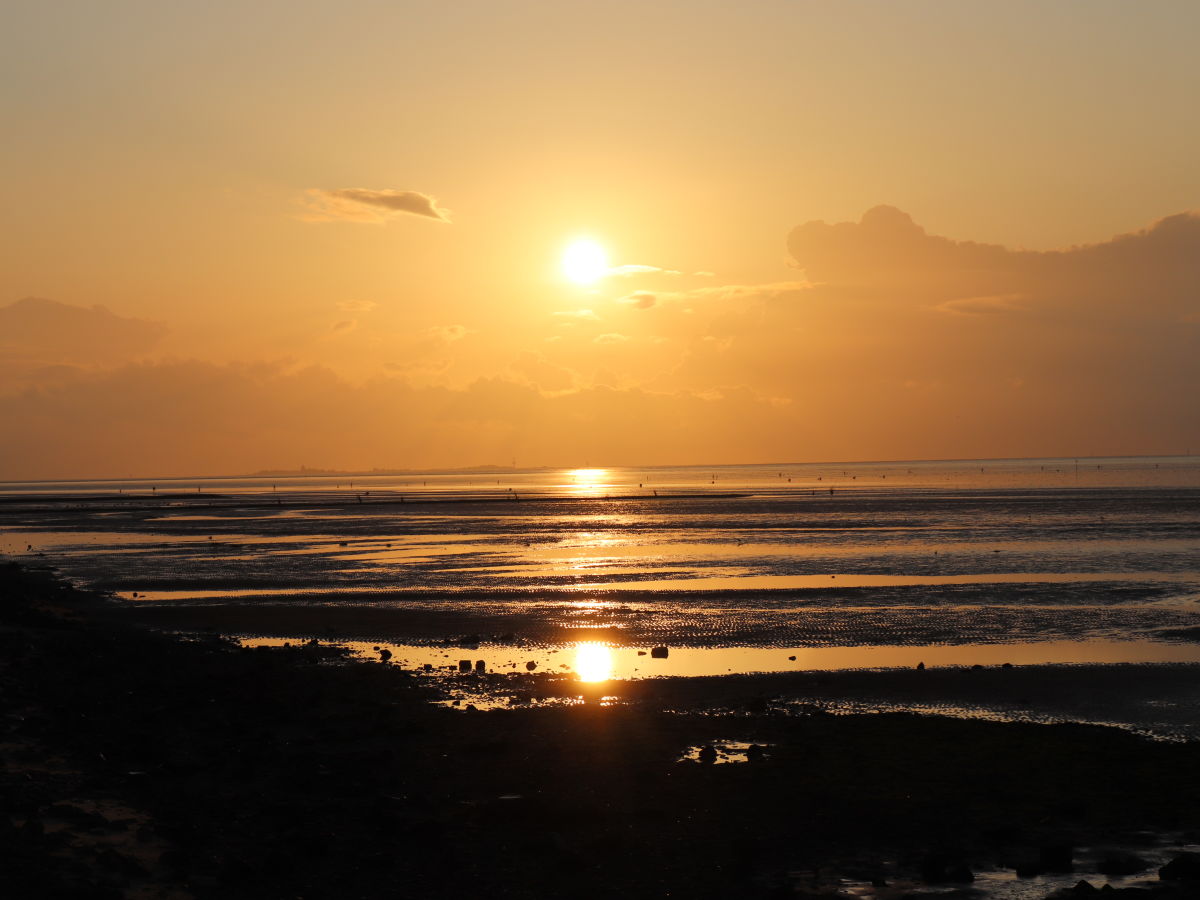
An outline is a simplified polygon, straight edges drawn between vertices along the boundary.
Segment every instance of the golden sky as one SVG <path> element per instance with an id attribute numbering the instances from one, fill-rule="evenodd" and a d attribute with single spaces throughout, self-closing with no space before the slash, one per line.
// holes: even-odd
<path id="1" fill-rule="evenodd" d="M 1 205 L 0 286 L 0 477 L 214 474 L 283 467 L 635 464 L 1163 453 L 1200 448 L 1200 217 L 1200 118 L 1194 115 L 1200 4 L 1185 2 L 633 2 L 107 2 L 10 2 L 0 12 Z M 606 256 L 580 283 L 562 269 L 568 246 L 586 237 Z"/>

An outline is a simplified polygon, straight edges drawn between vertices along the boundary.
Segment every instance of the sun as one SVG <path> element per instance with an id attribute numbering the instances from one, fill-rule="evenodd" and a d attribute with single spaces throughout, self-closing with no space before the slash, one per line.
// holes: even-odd
<path id="1" fill-rule="evenodd" d="M 593 284 L 605 275 L 609 269 L 607 254 L 603 247 L 591 239 L 581 238 L 573 241 L 565 248 L 561 263 L 563 273 L 570 281 L 583 285 Z"/>

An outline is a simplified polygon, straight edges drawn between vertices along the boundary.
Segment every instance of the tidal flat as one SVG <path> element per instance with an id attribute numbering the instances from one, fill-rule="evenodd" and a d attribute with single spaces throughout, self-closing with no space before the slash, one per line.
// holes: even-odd
<path id="1" fill-rule="evenodd" d="M 773 684 L 752 678 L 641 680 L 657 687 L 615 706 L 568 675 L 531 675 L 534 693 L 572 692 L 581 702 L 493 711 L 440 708 L 431 682 L 393 664 L 353 663 L 322 645 L 251 648 L 220 638 L 182 639 L 103 616 L 108 600 L 42 572 L 2 566 L 4 823 L 0 833 L 6 883 L 21 897 L 427 897 L 462 894 L 504 897 L 896 897 L 900 896 L 1043 897 L 1080 883 L 1173 898 L 1194 896 L 1192 852 L 1200 836 L 1200 743 L 1150 740 L 1119 729 L 1073 724 L 1004 723 L 899 713 L 832 715 L 817 705 L 776 705 Z M 1093 673 L 1080 669 L 1070 691 L 1084 688 Z"/>
<path id="2" fill-rule="evenodd" d="M 0 552 L 17 562 L 4 568 L 10 858 L 28 885 L 71 896 L 424 897 L 469 891 L 509 897 L 953 896 L 1029 900 L 1088 885 L 1190 897 L 1176 877 L 1199 848 L 1200 670 L 1200 467 L 1190 458 L 1107 460 L 1082 468 L 1053 460 L 698 470 L 576 470 L 500 476 L 487 484 L 456 477 L 215 482 L 195 491 L 141 483 L 6 485 L 0 492 Z"/>

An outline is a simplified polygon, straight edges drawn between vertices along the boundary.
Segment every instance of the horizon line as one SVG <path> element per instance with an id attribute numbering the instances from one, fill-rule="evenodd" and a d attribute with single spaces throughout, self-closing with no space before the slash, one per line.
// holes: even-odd
<path id="1" fill-rule="evenodd" d="M 186 482 L 311 477 L 315 478 L 356 477 L 391 477 L 401 475 L 436 475 L 499 472 L 511 474 L 560 470 L 603 469 L 697 469 L 762 467 L 767 468 L 798 466 L 802 467 L 823 466 L 973 463 L 1008 463 L 1044 460 L 1051 461 L 1185 459 L 1197 458 L 1189 451 L 1181 454 L 1142 454 L 1008 457 L 965 457 L 906 459 L 821 460 L 805 462 L 716 463 L 632 465 L 628 464 L 543 465 L 522 467 L 488 464 L 460 467 L 405 468 L 361 470 L 308 469 L 303 466 L 295 470 L 264 471 L 268 474 L 248 473 L 212 475 L 141 475 L 66 477 L 21 479 L 0 479 L 0 485 L 147 481 Z"/>

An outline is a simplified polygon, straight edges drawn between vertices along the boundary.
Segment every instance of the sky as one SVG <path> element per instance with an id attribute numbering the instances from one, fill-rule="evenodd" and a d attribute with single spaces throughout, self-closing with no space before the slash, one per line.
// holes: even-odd
<path id="1" fill-rule="evenodd" d="M 1193 2 L 980 2 L 753 0 L 746 2 L 307 2 L 9 1 L 0 8 L 0 180 L 0 479 L 230 474 L 302 466 L 354 470 L 482 465 L 620 465 L 1183 453 L 1200 447 L 1200 117 L 1194 115 L 1200 6 Z M 580 282 L 562 268 L 567 247 L 586 238 L 607 260 Z"/>

